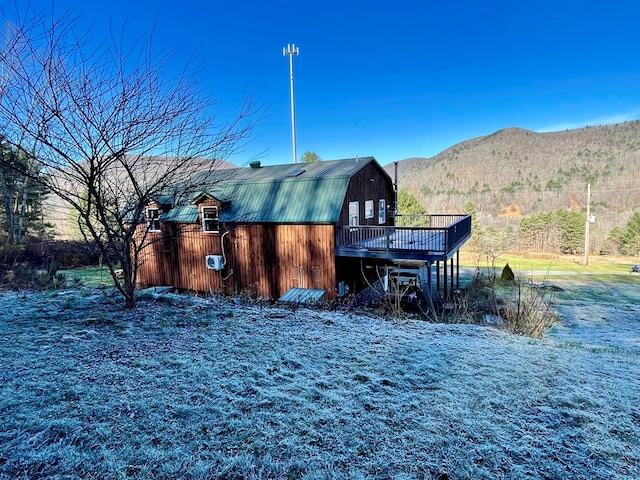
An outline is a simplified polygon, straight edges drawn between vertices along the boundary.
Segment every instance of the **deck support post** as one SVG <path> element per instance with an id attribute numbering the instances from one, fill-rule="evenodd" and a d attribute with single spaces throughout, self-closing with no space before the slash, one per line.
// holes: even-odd
<path id="1" fill-rule="evenodd" d="M 436 292 L 438 295 L 439 297 L 441 288 L 440 283 L 440 262 L 438 261 L 435 262 L 436 268 Z"/>
<path id="2" fill-rule="evenodd" d="M 460 292 L 460 258 L 459 249 L 456 253 L 456 290 Z"/>
<path id="3" fill-rule="evenodd" d="M 451 297 L 453 297 L 454 291 L 454 261 L 453 256 L 450 261 L 450 293 Z"/>
<path id="4" fill-rule="evenodd" d="M 445 301 L 447 301 L 449 296 L 448 289 L 448 269 L 447 260 L 444 260 L 443 265 L 443 297 Z"/>

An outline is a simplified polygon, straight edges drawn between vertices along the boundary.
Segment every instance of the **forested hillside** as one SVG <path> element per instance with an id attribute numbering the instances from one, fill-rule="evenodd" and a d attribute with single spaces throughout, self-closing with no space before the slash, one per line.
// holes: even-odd
<path id="1" fill-rule="evenodd" d="M 539 133 L 517 128 L 510 128 L 459 143 L 430 158 L 413 158 L 398 162 L 398 186 L 412 192 L 430 213 L 457 212 L 475 210 L 479 226 L 485 228 L 492 227 L 506 233 L 511 247 L 540 250 L 559 248 L 557 241 L 544 241 L 544 234 L 535 240 L 524 238 L 521 231 L 521 219 L 529 219 L 529 225 L 549 214 L 557 217 L 559 211 L 573 213 L 570 219 L 574 224 L 579 217 L 584 231 L 587 202 L 587 185 L 591 183 L 591 212 L 595 217 L 590 229 L 590 249 L 597 252 L 612 248 L 607 239 L 613 227 L 624 227 L 635 209 L 640 207 L 640 121 L 548 133 Z M 385 167 L 393 177 L 393 163 Z"/>

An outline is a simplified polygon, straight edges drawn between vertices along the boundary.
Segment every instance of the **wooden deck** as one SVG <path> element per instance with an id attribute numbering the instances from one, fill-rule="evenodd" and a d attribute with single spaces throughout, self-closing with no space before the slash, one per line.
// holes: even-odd
<path id="1" fill-rule="evenodd" d="M 423 220 L 429 227 L 411 226 L 402 227 L 396 226 L 339 226 L 336 230 L 336 256 L 396 260 L 445 261 L 452 257 L 471 236 L 471 215 L 426 215 Z"/>

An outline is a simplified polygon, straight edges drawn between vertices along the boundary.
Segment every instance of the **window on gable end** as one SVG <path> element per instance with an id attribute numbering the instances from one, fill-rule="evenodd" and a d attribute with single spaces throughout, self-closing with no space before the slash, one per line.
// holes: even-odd
<path id="1" fill-rule="evenodd" d="M 153 232 L 157 232 L 161 231 L 160 225 L 159 214 L 159 208 L 148 208 L 146 211 L 146 216 L 148 231 Z"/>
<path id="2" fill-rule="evenodd" d="M 204 232 L 216 233 L 219 232 L 218 210 L 218 206 L 203 206 L 201 209 L 201 215 L 202 227 Z"/>
<path id="3" fill-rule="evenodd" d="M 379 199 L 378 206 L 378 224 L 382 224 L 386 223 L 386 200 L 384 199 Z"/>
<path id="4" fill-rule="evenodd" d="M 372 200 L 368 200 L 366 201 L 365 202 L 365 218 L 368 219 L 374 218 L 374 201 Z"/>
<path id="5" fill-rule="evenodd" d="M 353 202 L 349 202 L 349 225 L 352 226 L 358 226 L 359 224 L 359 204 L 358 200 Z"/>

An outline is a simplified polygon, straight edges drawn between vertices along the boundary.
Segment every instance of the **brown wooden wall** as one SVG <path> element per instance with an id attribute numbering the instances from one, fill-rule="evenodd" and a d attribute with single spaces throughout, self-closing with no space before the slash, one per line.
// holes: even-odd
<path id="1" fill-rule="evenodd" d="M 168 232 L 165 226 L 161 225 L 162 232 L 147 232 L 145 242 L 147 245 L 141 253 L 138 262 L 138 276 L 137 281 L 139 288 L 151 286 L 166 285 L 170 272 L 170 267 L 165 260 L 166 254 L 167 236 Z M 137 226 L 138 238 L 143 236 L 147 228 L 146 222 Z M 147 208 L 158 208 L 162 214 L 163 212 L 162 206 L 156 202 L 151 202 Z"/>
<path id="2" fill-rule="evenodd" d="M 181 290 L 198 292 L 236 294 L 244 293 L 271 299 L 277 299 L 291 288 L 298 287 L 326 290 L 326 299 L 334 301 L 336 285 L 334 252 L 335 248 L 335 235 L 333 225 L 288 225 L 266 224 L 232 226 L 220 234 L 203 233 L 200 224 L 164 224 L 162 233 L 163 241 L 153 243 L 147 250 L 139 269 L 139 284 L 141 288 L 154 285 L 171 285 Z M 223 271 L 208 270 L 205 260 L 206 255 L 223 255 L 222 242 L 227 263 Z"/>
<path id="3" fill-rule="evenodd" d="M 385 199 L 387 205 L 386 222 L 380 225 L 393 225 L 393 220 L 390 209 L 394 208 L 395 196 L 393 189 L 393 184 L 391 180 L 381 167 L 377 163 L 371 162 L 354 175 L 350 181 L 341 212 L 339 224 L 344 225 L 349 225 L 349 203 L 355 201 L 359 201 L 359 213 L 360 225 L 379 225 L 378 221 L 378 199 Z M 369 219 L 365 219 L 365 202 L 368 200 L 374 200 L 374 217 Z"/>
<path id="4" fill-rule="evenodd" d="M 335 296 L 335 269 L 334 252 L 335 248 L 334 227 L 330 225 L 289 225 L 264 224 L 233 227 L 229 236 L 230 248 L 233 252 L 229 261 L 229 267 L 234 269 L 234 275 L 230 280 L 235 291 L 245 290 L 253 294 L 275 299 L 295 287 L 321 289 L 326 290 L 326 298 L 333 300 Z"/>
<path id="5" fill-rule="evenodd" d="M 137 283 L 139 288 L 145 288 L 150 286 L 167 285 L 168 277 L 170 271 L 170 267 L 165 260 L 166 255 L 164 251 L 165 247 L 162 233 L 153 233 L 149 232 L 147 238 L 149 243 L 141 254 L 139 259 Z"/>

